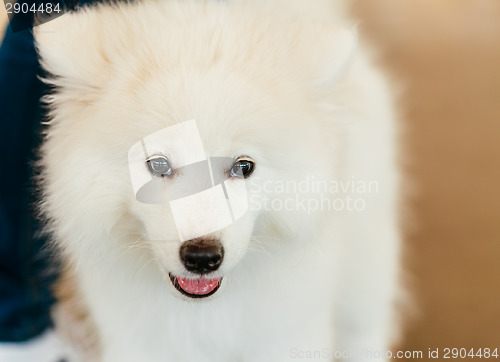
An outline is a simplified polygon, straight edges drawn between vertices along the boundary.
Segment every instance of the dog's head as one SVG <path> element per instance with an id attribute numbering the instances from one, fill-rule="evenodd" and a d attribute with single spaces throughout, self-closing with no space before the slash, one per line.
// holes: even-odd
<path id="1" fill-rule="evenodd" d="M 356 40 L 352 33 L 327 24 L 319 24 L 310 19 L 283 16 L 279 11 L 249 9 L 215 2 L 201 3 L 165 2 L 96 7 L 65 15 L 36 29 L 36 40 L 48 80 L 56 89 L 47 99 L 51 108 L 51 124 L 43 151 L 47 212 L 54 222 L 58 235 L 74 253 L 110 253 L 117 244 L 129 248 L 136 244 L 145 245 L 178 291 L 194 299 L 214 294 L 222 281 L 246 254 L 248 246 L 255 238 L 267 237 L 272 241 L 300 232 L 310 221 L 302 214 L 288 210 L 269 215 L 275 209 L 261 205 L 268 182 L 298 180 L 307 175 L 330 177 L 336 163 L 337 129 L 332 119 L 342 103 L 341 92 L 353 90 L 342 86 L 342 76 Z M 104 246 L 103 236 L 115 242 Z"/>

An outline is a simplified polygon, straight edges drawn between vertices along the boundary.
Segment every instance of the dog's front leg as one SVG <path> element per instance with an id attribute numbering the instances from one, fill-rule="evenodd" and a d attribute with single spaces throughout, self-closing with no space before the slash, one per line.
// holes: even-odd
<path id="1" fill-rule="evenodd" d="M 343 250 L 339 283 L 338 296 L 336 300 L 336 316 L 337 350 L 349 356 L 348 361 L 386 361 L 390 355 L 391 344 L 398 333 L 396 313 L 397 301 L 400 294 L 399 282 L 400 238 L 394 215 L 390 211 L 381 212 L 374 207 L 373 211 L 368 210 L 353 217 L 347 223 L 348 231 Z"/>

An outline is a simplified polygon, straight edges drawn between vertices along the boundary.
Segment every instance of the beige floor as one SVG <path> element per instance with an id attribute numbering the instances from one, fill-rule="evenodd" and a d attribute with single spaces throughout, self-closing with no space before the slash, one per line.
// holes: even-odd
<path id="1" fill-rule="evenodd" d="M 410 203 L 418 224 L 415 232 L 408 237 L 408 265 L 414 276 L 414 290 L 420 304 L 420 317 L 408 330 L 404 348 L 422 350 L 439 347 L 500 347 L 500 2 L 496 0 L 357 0 L 354 12 L 362 18 L 361 28 L 363 33 L 373 38 L 386 52 L 383 58 L 388 67 L 407 87 L 402 106 L 409 129 L 405 144 L 412 156 L 410 174 L 419 187 L 419 193 Z"/>
<path id="2" fill-rule="evenodd" d="M 5 8 L 0 6 L 0 38 L 3 37 L 4 31 L 5 31 L 5 27 L 7 23 L 8 20 Z"/>
<path id="3" fill-rule="evenodd" d="M 405 83 L 407 89 L 401 103 L 409 130 L 405 145 L 413 157 L 408 171 L 420 190 L 410 203 L 419 227 L 408 237 L 408 266 L 413 276 L 413 288 L 420 305 L 420 317 L 409 327 L 402 348 L 412 350 L 425 350 L 438 347 L 500 347 L 500 0 L 357 0 L 353 10 L 362 20 L 360 26 L 362 33 L 374 39 L 385 52 L 382 59 L 396 78 Z M 5 17 L 4 12 L 0 11 L 0 23 Z"/>

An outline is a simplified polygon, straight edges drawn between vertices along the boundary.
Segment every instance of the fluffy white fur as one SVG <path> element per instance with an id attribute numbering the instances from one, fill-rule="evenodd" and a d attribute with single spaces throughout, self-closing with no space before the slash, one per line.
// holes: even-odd
<path id="1" fill-rule="evenodd" d="M 48 132 L 41 156 L 44 191 L 42 206 L 66 264 L 70 264 L 96 330 L 101 349 L 95 360 L 104 362 L 223 361 L 275 361 L 296 360 L 300 353 L 344 351 L 358 349 L 387 350 L 397 329 L 394 306 L 398 295 L 400 236 L 398 224 L 398 183 L 395 118 L 390 91 L 383 76 L 371 63 L 358 41 L 353 27 L 331 1 L 320 1 L 316 7 L 306 1 L 176 1 L 171 0 L 94 7 L 67 14 L 36 29 L 36 42 L 50 83 L 57 88 L 47 99 L 51 108 Z M 250 155 L 257 163 L 252 182 L 302 180 L 309 175 L 325 180 L 376 180 L 379 192 L 362 195 L 366 202 L 366 211 L 320 212 L 251 210 L 239 221 L 217 233 L 227 253 L 217 275 L 225 276 L 220 290 L 209 299 L 187 300 L 173 288 L 165 272 L 185 274 L 178 252 L 180 243 L 160 241 L 176 239 L 176 231 L 167 206 L 139 204 L 132 191 L 127 161 L 128 148 L 143 137 L 174 124 L 196 118 L 206 153 L 217 156 Z"/>

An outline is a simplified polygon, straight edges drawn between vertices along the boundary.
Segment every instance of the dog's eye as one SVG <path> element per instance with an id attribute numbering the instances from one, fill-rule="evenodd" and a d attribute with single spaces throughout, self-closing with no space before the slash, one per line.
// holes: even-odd
<path id="1" fill-rule="evenodd" d="M 149 169 L 152 174 L 156 176 L 162 177 L 171 175 L 173 171 L 171 166 L 166 157 L 162 156 L 153 156 L 146 161 Z"/>
<path id="2" fill-rule="evenodd" d="M 245 158 L 241 158 L 243 159 L 238 159 L 233 165 L 230 171 L 230 176 L 233 177 L 244 178 L 248 178 L 253 172 L 255 167 L 254 163 L 251 159 Z"/>

